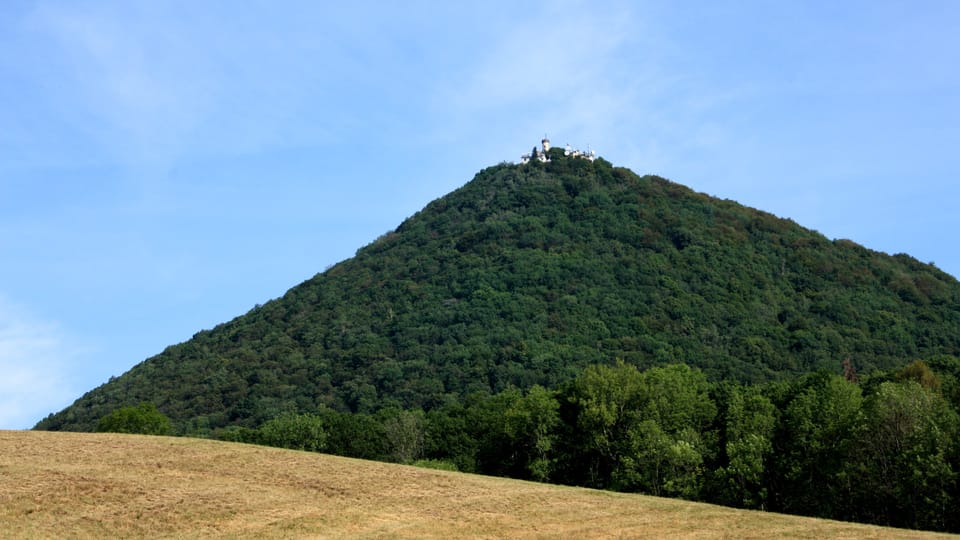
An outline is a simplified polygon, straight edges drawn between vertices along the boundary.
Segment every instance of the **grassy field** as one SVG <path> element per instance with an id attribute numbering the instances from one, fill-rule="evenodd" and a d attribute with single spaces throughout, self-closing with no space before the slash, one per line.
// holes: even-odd
<path id="1" fill-rule="evenodd" d="M 100 434 L 0 431 L 0 536 L 19 538 L 217 537 L 408 538 L 870 538 L 933 538 L 932 534 L 765 513 L 734 510 L 710 505 L 430 470 L 300 452 L 196 439 Z"/>

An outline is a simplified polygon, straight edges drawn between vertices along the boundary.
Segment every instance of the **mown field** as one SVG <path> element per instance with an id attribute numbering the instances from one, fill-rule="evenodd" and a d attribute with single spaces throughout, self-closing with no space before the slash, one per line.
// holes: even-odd
<path id="1" fill-rule="evenodd" d="M 736 510 L 711 505 L 462 474 L 263 447 L 198 439 L 105 434 L 0 431 L 0 536 L 16 538 L 221 537 L 291 538 L 768 538 L 929 538 L 949 536 L 775 514 Z"/>

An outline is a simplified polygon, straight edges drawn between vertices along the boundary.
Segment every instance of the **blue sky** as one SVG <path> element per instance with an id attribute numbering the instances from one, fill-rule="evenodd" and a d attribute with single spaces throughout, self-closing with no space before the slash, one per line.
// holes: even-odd
<path id="1" fill-rule="evenodd" d="M 958 276 L 960 121 L 960 3 L 928 1 L 482 2 L 302 2 L 14 0 L 0 4 L 0 371 L 0 428 L 25 428 L 146 358 L 272 298 L 355 252 L 433 200 L 466 183 L 481 167 L 518 159 L 548 133 L 555 145 L 590 146 L 611 162 L 792 219 L 831 238 L 847 238 L 887 254 L 905 252 Z"/>

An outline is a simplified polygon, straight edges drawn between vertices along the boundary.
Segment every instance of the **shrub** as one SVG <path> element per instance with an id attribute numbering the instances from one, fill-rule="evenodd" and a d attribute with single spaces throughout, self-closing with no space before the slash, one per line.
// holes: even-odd
<path id="1" fill-rule="evenodd" d="M 96 432 L 129 433 L 155 435 L 168 435 L 171 431 L 171 423 L 168 417 L 158 410 L 154 404 L 149 402 L 143 402 L 136 406 L 120 407 L 99 420 L 96 428 Z"/>
<path id="2" fill-rule="evenodd" d="M 320 451 L 325 448 L 327 435 L 322 425 L 322 419 L 319 415 L 305 414 L 285 413 L 263 424 L 259 429 L 259 437 L 261 444 L 284 448 L 309 451 Z"/>

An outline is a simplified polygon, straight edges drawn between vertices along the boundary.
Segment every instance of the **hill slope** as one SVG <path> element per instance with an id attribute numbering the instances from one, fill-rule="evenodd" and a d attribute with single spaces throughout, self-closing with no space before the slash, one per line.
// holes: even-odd
<path id="1" fill-rule="evenodd" d="M 603 161 L 569 160 L 560 153 L 548 164 L 501 165 L 485 169 L 465 186 L 438 200 L 344 262 L 288 291 L 285 295 L 141 363 L 38 424 L 42 430 L 93 430 L 97 419 L 119 406 L 151 400 L 174 421 L 180 432 L 202 433 L 226 425 L 254 426 L 287 410 L 310 411 L 321 405 L 364 413 L 387 406 L 430 408 L 477 390 L 497 392 L 507 387 L 556 386 L 590 365 L 619 358 L 640 367 L 680 361 L 700 368 L 712 378 L 756 382 L 823 368 L 836 371 L 847 357 L 863 372 L 904 365 L 910 360 L 939 354 L 960 355 L 960 285 L 954 277 L 905 255 L 887 256 L 845 240 L 831 241 L 788 220 L 701 194 L 658 177 L 641 177 Z"/>
<path id="2" fill-rule="evenodd" d="M 945 535 L 739 510 L 701 504 L 429 470 L 292 451 L 195 439 L 102 434 L 0 432 L 0 529 L 10 538 L 223 537 L 289 538 L 303 536 L 330 538 L 508 538 L 723 537 L 752 538 L 798 537 L 863 538 L 937 538 Z"/>

